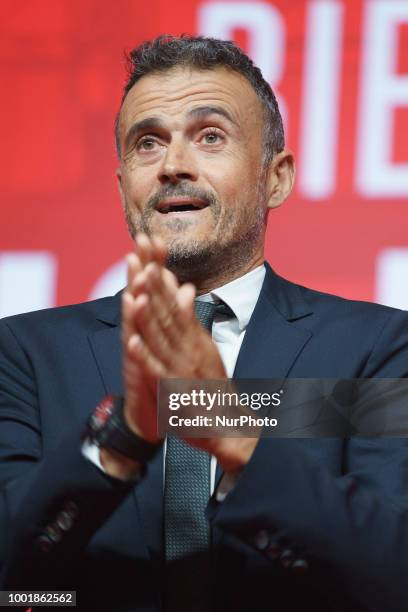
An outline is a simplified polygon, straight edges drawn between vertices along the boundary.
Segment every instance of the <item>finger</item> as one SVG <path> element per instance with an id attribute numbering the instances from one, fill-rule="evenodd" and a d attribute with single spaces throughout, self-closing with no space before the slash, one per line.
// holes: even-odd
<path id="1" fill-rule="evenodd" d="M 149 303 L 143 298 L 137 301 L 137 307 L 133 312 L 132 331 L 136 331 L 142 336 L 145 343 L 157 360 L 161 362 L 167 369 L 171 369 L 177 353 L 177 371 L 186 371 L 186 375 L 191 375 L 196 365 L 191 358 L 191 350 L 185 351 L 181 347 L 193 349 L 196 341 L 194 329 L 188 335 L 188 323 L 194 321 L 193 308 L 195 289 L 193 285 L 185 285 L 181 291 L 178 299 L 178 292 L 177 281 L 170 271 L 166 272 L 155 263 L 150 262 L 146 267 L 136 278 L 132 285 L 132 293 L 146 296 L 148 293 Z M 178 323 L 182 320 L 182 326 Z M 162 281 L 165 277 L 167 282 Z M 184 333 L 187 337 L 183 338 Z"/>
<path id="2" fill-rule="evenodd" d="M 164 333 L 168 336 L 169 342 L 178 344 L 179 338 L 185 327 L 185 321 L 192 318 L 192 314 L 195 292 L 194 286 L 189 285 L 190 289 L 186 289 L 190 296 L 184 295 L 185 289 L 182 293 L 182 303 L 183 311 L 182 315 L 183 326 L 180 325 L 180 306 L 178 298 L 179 290 L 177 280 L 172 273 L 164 268 L 160 271 L 156 267 L 152 267 L 147 277 L 147 290 L 151 298 L 152 312 L 152 316 L 156 316 Z M 191 300 L 191 306 L 184 312 L 186 305 Z"/>
<path id="3" fill-rule="evenodd" d="M 135 332 L 135 325 L 134 321 L 135 305 L 140 297 L 142 300 L 144 295 L 146 300 L 148 299 L 147 295 L 140 292 L 135 296 L 131 294 L 128 290 L 124 290 L 122 294 L 122 339 L 125 343 L 129 339 L 130 335 Z"/>
<path id="4" fill-rule="evenodd" d="M 134 358 L 130 351 L 127 351 L 128 355 L 124 362 L 123 369 L 123 377 L 127 395 L 132 392 L 132 398 L 135 402 L 139 397 L 143 397 L 145 400 L 154 400 L 157 388 L 157 378 L 149 373 L 142 370 L 138 362 Z"/>
<path id="5" fill-rule="evenodd" d="M 132 325 L 132 315 L 133 311 L 132 309 L 133 303 L 133 299 L 130 293 L 125 290 L 122 294 L 122 340 L 126 344 L 130 336 L 130 332 Z"/>
<path id="6" fill-rule="evenodd" d="M 164 242 L 160 237 L 156 236 L 152 236 L 151 241 L 153 256 L 154 261 L 160 265 L 160 266 L 164 266 L 167 258 L 167 248 Z"/>
<path id="7" fill-rule="evenodd" d="M 136 272 L 129 285 L 129 290 L 135 297 L 142 292 L 147 292 L 147 287 L 146 283 L 147 275 L 152 273 L 157 274 L 158 267 L 164 271 L 163 267 L 155 262 L 156 261 L 151 261 L 144 266 L 139 256 L 135 254 L 135 263 L 133 268 Z M 169 270 L 169 274 L 172 275 L 172 274 Z"/>
<path id="8" fill-rule="evenodd" d="M 146 268 L 147 264 L 153 261 L 153 250 L 151 242 L 149 238 L 146 234 L 140 233 L 135 237 L 136 248 L 136 252 L 140 260 L 142 268 Z"/>
<path id="9" fill-rule="evenodd" d="M 184 343 L 174 322 L 171 309 L 166 302 L 162 302 L 158 290 L 158 286 L 161 282 L 159 269 L 156 263 L 149 263 L 144 272 L 146 279 L 146 293 L 141 294 L 134 302 L 133 317 L 133 329 L 142 337 L 144 342 L 156 359 L 162 363 L 168 371 L 184 371 L 188 376 L 192 375 L 195 367 L 194 359 L 191 358 L 191 352 L 187 353 L 181 350 Z M 194 287 L 184 287 L 183 293 L 191 293 L 191 303 L 194 298 Z M 176 293 L 173 298 L 173 305 L 178 307 Z M 186 307 L 183 302 L 183 309 Z M 192 306 L 188 304 L 191 310 Z"/>
<path id="10" fill-rule="evenodd" d="M 177 280 L 174 274 L 167 269 L 162 268 L 160 275 L 153 273 L 149 279 L 150 287 L 152 294 L 152 303 L 153 311 L 158 317 L 164 329 L 171 327 L 179 334 L 177 312 L 179 307 L 177 299 L 177 295 L 179 287 Z"/>
<path id="11" fill-rule="evenodd" d="M 162 268 L 162 277 L 164 285 L 165 285 L 164 289 L 166 289 L 171 292 L 175 292 L 179 288 L 179 284 L 176 277 L 171 271 L 166 268 Z"/>
<path id="12" fill-rule="evenodd" d="M 190 284 L 185 284 L 180 289 L 178 294 L 179 308 L 179 320 L 182 342 L 179 350 L 186 354 L 199 356 L 195 365 L 195 373 L 198 378 L 224 378 L 226 375 L 224 366 L 217 347 L 212 338 L 211 333 L 202 326 L 194 315 L 194 307 L 195 287 Z"/>
<path id="13" fill-rule="evenodd" d="M 134 323 L 134 307 L 135 301 L 139 296 L 146 295 L 146 274 L 144 270 L 140 270 L 136 275 L 122 293 L 122 337 L 124 340 L 128 339 L 129 335 L 135 332 Z M 135 270 L 137 265 L 138 257 L 133 258 L 131 253 L 130 260 L 130 266 Z"/>
<path id="14" fill-rule="evenodd" d="M 177 297 L 179 309 L 178 310 L 178 315 L 179 323 L 184 327 L 188 325 L 194 318 L 194 303 L 196 292 L 194 285 L 190 283 L 186 283 L 181 286 L 178 292 Z"/>
<path id="15" fill-rule="evenodd" d="M 144 372 L 149 376 L 158 377 L 156 378 L 166 377 L 167 371 L 163 364 L 154 356 L 147 345 L 143 340 L 141 336 L 137 334 L 133 334 L 128 341 L 128 347 L 129 353 L 142 370 Z"/>
<path id="16" fill-rule="evenodd" d="M 189 363 L 184 354 L 180 354 L 180 349 L 182 341 L 181 335 L 182 331 L 178 322 L 178 307 L 177 295 L 178 289 L 176 285 L 171 288 L 164 288 L 163 276 L 157 266 L 149 266 L 146 270 L 147 277 L 146 288 L 149 295 L 150 303 L 149 315 L 151 320 L 155 320 L 155 339 L 160 350 L 160 358 L 168 365 L 174 361 L 174 352 L 180 355 L 177 360 L 179 367 L 181 361 L 189 367 Z"/>
<path id="17" fill-rule="evenodd" d="M 156 317 L 152 315 L 150 297 L 144 293 L 135 300 L 133 315 L 135 331 L 142 337 L 144 343 L 157 360 L 164 364 L 167 369 L 171 367 L 173 356 L 173 349 L 169 343 L 168 337 L 164 334 Z"/>
<path id="18" fill-rule="evenodd" d="M 160 351 L 159 355 L 163 362 L 173 371 L 184 372 L 183 377 L 193 376 L 198 364 L 198 354 L 195 350 L 198 336 L 202 334 L 208 335 L 199 325 L 194 316 L 194 307 L 195 289 L 193 285 L 187 284 L 177 289 L 172 298 L 158 294 L 151 293 L 151 303 L 150 314 L 158 320 L 160 330 L 155 332 L 159 336 L 163 335 L 167 338 L 167 342 L 161 338 L 159 347 Z"/>
<path id="19" fill-rule="evenodd" d="M 141 271 L 141 267 L 140 260 L 135 253 L 130 253 L 126 256 L 127 268 L 127 286 L 130 287 L 132 281 L 137 274 Z"/>
<path id="20" fill-rule="evenodd" d="M 129 288 L 131 295 L 135 298 L 142 293 L 147 293 L 146 277 L 146 268 L 139 271 L 135 276 L 132 281 Z"/>
<path id="21" fill-rule="evenodd" d="M 177 333 L 180 340 L 180 345 L 184 348 L 186 348 L 186 343 L 191 346 L 196 343 L 197 336 L 201 334 L 204 330 L 199 324 L 194 314 L 195 287 L 191 284 L 187 283 L 178 288 L 176 295 L 176 304 L 171 311 L 172 321 L 172 326 L 177 329 Z"/>
<path id="22" fill-rule="evenodd" d="M 165 260 L 166 254 L 166 248 L 162 240 L 156 238 L 154 244 L 146 234 L 138 234 L 135 240 L 137 253 L 131 255 L 130 259 L 131 269 L 128 278 L 129 291 L 135 296 L 144 290 L 144 286 L 145 276 L 142 274 L 149 264 L 157 260 L 160 267 Z"/>
<path id="23" fill-rule="evenodd" d="M 196 359 L 194 365 L 195 369 L 199 368 L 202 355 L 206 354 L 212 342 L 210 333 L 205 330 L 194 315 L 195 288 L 192 284 L 186 283 L 178 290 L 177 299 L 178 304 L 177 317 L 178 330 L 180 338 L 179 351 L 183 354 L 194 356 L 201 356 Z"/>
<path id="24" fill-rule="evenodd" d="M 143 372 L 129 349 L 129 343 L 127 342 L 124 347 L 123 374 L 124 384 L 127 398 L 132 405 L 136 406 L 139 401 L 143 401 L 143 405 L 153 402 L 156 394 L 157 384 L 157 379 L 154 377 L 149 375 L 145 372 Z"/>

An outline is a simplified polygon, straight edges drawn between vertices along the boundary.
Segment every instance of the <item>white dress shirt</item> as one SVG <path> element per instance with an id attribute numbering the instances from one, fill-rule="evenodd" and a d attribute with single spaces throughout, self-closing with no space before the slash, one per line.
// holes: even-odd
<path id="1" fill-rule="evenodd" d="M 253 312 L 261 290 L 265 275 L 265 266 L 261 265 L 244 275 L 209 293 L 198 297 L 198 300 L 217 302 L 221 300 L 229 306 L 234 313 L 234 318 L 227 318 L 223 316 L 216 316 L 212 329 L 212 337 L 217 346 L 221 356 L 228 378 L 232 378 L 240 349 L 245 335 L 246 329 Z M 217 501 L 222 502 L 235 484 L 237 477 L 230 478 L 226 474 L 217 486 Z M 215 484 L 216 460 L 213 456 L 211 461 L 210 490 L 213 494 Z"/>
<path id="2" fill-rule="evenodd" d="M 221 300 L 227 304 L 234 313 L 235 319 L 217 315 L 214 321 L 212 329 L 212 337 L 218 348 L 228 376 L 232 378 L 238 356 L 246 329 L 258 299 L 265 276 L 265 266 L 261 265 L 246 274 L 207 294 L 198 297 L 197 300 L 217 302 Z"/>
<path id="3" fill-rule="evenodd" d="M 199 296 L 197 300 L 216 302 L 221 300 L 230 307 L 235 316 L 227 318 L 223 315 L 217 315 L 214 321 L 212 329 L 212 337 L 217 346 L 221 356 L 228 378 L 232 378 L 239 352 L 245 335 L 246 329 L 253 312 L 261 290 L 265 275 L 265 268 L 263 264 L 244 275 L 206 294 Z M 105 472 L 99 457 L 99 449 L 95 444 L 84 441 L 82 448 L 83 454 L 100 469 Z M 217 489 L 217 500 L 222 502 L 235 481 L 224 478 Z M 216 463 L 215 457 L 212 457 L 210 486 L 211 494 L 214 490 Z M 166 443 L 164 449 L 164 459 L 166 451 Z"/>

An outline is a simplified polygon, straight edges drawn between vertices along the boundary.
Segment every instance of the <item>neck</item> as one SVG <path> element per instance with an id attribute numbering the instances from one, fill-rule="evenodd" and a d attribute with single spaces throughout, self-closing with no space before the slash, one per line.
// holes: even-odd
<path id="1" fill-rule="evenodd" d="M 208 269 L 206 275 L 200 278 L 188 278 L 184 273 L 178 274 L 176 271 L 176 274 L 180 283 L 190 282 L 194 284 L 198 295 L 202 295 L 210 292 L 234 280 L 243 276 L 252 270 L 263 264 L 264 260 L 263 252 L 255 254 L 252 258 L 248 260 L 243 264 L 235 266 L 231 265 L 227 268 L 222 267 L 218 270 L 215 265 L 210 272 Z"/>

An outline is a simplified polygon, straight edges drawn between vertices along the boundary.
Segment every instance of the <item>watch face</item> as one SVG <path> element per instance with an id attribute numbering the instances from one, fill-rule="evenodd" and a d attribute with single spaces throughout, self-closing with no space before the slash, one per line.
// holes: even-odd
<path id="1" fill-rule="evenodd" d="M 109 419 L 112 414 L 115 399 L 113 395 L 109 395 L 104 397 L 100 403 L 99 403 L 91 417 L 91 426 L 94 431 L 97 431 L 103 428 L 103 427 Z"/>

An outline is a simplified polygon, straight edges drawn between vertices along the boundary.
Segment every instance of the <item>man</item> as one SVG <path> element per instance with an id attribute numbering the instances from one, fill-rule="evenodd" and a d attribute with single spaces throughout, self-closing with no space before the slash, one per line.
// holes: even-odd
<path id="1" fill-rule="evenodd" d="M 296 440 L 218 437 L 162 444 L 156 429 L 157 379 L 171 377 L 209 379 L 234 378 L 396 378 L 408 375 L 408 316 L 400 311 L 314 292 L 279 278 L 263 260 L 266 216 L 289 196 L 294 176 L 293 156 L 284 147 L 282 124 L 274 94 L 250 60 L 234 44 L 210 39 L 161 37 L 132 51 L 130 72 L 116 126 L 119 156 L 118 183 L 127 221 L 137 249 L 128 259 L 128 284 L 122 296 L 4 319 L 0 331 L 0 437 L 2 497 L 0 520 L 7 538 L 4 547 L 3 589 L 76 590 L 80 610 L 185 610 L 254 611 L 405 610 L 405 578 L 408 567 L 408 449 L 405 439 Z M 230 314 L 213 314 L 212 336 L 194 315 L 195 295 L 203 302 L 224 302 Z M 208 486 L 207 518 L 212 534 L 206 533 L 202 492 Z M 121 397 L 99 402 L 109 392 Z M 184 522 L 198 527 L 183 531 Z"/>

